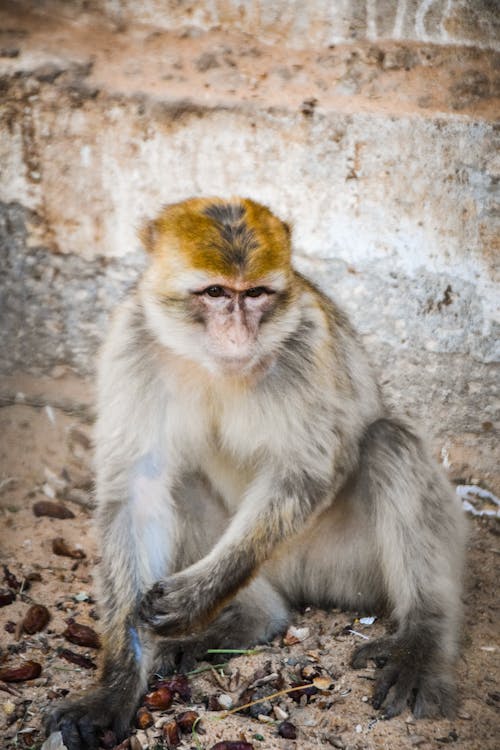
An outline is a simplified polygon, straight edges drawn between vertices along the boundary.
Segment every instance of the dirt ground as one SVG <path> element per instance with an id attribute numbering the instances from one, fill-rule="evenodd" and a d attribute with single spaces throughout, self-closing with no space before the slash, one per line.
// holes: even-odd
<path id="1" fill-rule="evenodd" d="M 180 748 L 209 749 L 219 741 L 246 741 L 255 748 L 316 748 L 321 746 L 356 750 L 382 748 L 438 748 L 449 743 L 459 748 L 487 750 L 500 747 L 499 621 L 500 616 L 497 592 L 500 524 L 494 519 L 471 518 L 466 571 L 464 649 L 458 666 L 460 706 L 456 720 L 414 721 L 409 711 L 393 720 L 384 722 L 370 704 L 374 669 L 354 671 L 349 667 L 350 652 L 362 639 L 375 637 L 384 631 L 385 622 L 363 625 L 355 612 L 309 611 L 297 613 L 294 625 L 302 629 L 299 643 L 287 645 L 283 638 L 215 668 L 200 662 L 197 674 L 189 675 L 190 697 L 177 697 L 168 710 L 154 713 L 154 724 L 128 743 L 131 749 L 169 747 L 163 726 L 190 708 L 202 717 L 195 730 L 181 735 Z M 94 541 L 89 500 L 92 482 L 91 449 L 92 393 L 90 387 L 59 368 L 52 379 L 5 379 L 0 390 L 0 516 L 1 550 L 0 589 L 5 599 L 16 598 L 0 608 L 0 669 L 24 667 L 29 660 L 42 666 L 39 677 L 23 682 L 0 682 L 0 746 L 4 748 L 40 748 L 44 740 L 41 725 L 44 713 L 62 696 L 75 693 L 93 683 L 99 650 L 74 644 L 63 633 L 72 621 L 100 630 L 91 580 L 99 552 Z M 311 694 L 286 693 L 252 707 L 252 715 L 227 715 L 220 709 L 288 689 L 294 684 L 312 683 Z M 39 633 L 23 633 L 22 621 L 33 602 L 47 606 L 51 620 Z M 37 501 L 61 499 L 75 517 L 62 519 L 34 515 L 33 506 Z M 62 537 L 75 558 L 54 554 L 53 540 Z M 297 739 L 281 737 L 283 720 L 294 725 Z M 108 749 L 114 745 L 112 736 L 103 739 Z M 216 664 L 227 662 L 227 655 L 219 655 Z"/>

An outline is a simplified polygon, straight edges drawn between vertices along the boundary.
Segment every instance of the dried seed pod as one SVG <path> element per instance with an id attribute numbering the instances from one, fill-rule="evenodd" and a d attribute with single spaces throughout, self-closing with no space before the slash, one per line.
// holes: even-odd
<path id="1" fill-rule="evenodd" d="M 89 658 L 81 654 L 76 653 L 68 649 L 62 649 L 58 652 L 58 656 L 64 659 L 69 662 L 86 669 L 96 669 L 97 665 Z"/>
<path id="2" fill-rule="evenodd" d="M 43 516 L 60 519 L 64 519 L 75 518 L 75 514 L 68 508 L 61 503 L 47 500 L 42 500 L 35 503 L 32 507 L 33 512 L 35 516 L 39 517 Z"/>
<path id="3" fill-rule="evenodd" d="M 191 732 L 194 724 L 199 719 L 199 715 L 196 711 L 188 710 L 183 712 L 176 716 L 176 721 L 179 727 L 182 732 Z"/>
<path id="4" fill-rule="evenodd" d="M 11 590 L 7 591 L 2 589 L 0 592 L 0 607 L 2 607 L 10 604 L 16 599 L 16 594 Z"/>
<path id="5" fill-rule="evenodd" d="M 181 742 L 179 729 L 177 723 L 175 719 L 165 723 L 162 727 L 162 735 L 166 743 L 167 748 L 173 748 L 177 747 Z"/>
<path id="6" fill-rule="evenodd" d="M 278 734 L 282 737 L 286 739 L 291 739 L 293 740 L 297 738 L 297 733 L 295 725 L 288 721 L 283 721 L 278 727 Z"/>
<path id="7" fill-rule="evenodd" d="M 161 687 L 149 693 L 145 696 L 144 705 L 151 710 L 165 710 L 171 706 L 173 699 L 173 693 L 166 687 Z"/>
<path id="8" fill-rule="evenodd" d="M 153 725 L 154 721 L 154 717 L 146 707 L 142 706 L 137 712 L 136 717 L 136 727 L 143 730 Z"/>
<path id="9" fill-rule="evenodd" d="M 69 557 L 75 559 L 82 559 L 86 557 L 85 553 L 82 549 L 74 548 L 70 548 L 66 542 L 62 537 L 55 537 L 52 542 L 52 550 L 56 555 Z"/>
<path id="10" fill-rule="evenodd" d="M 217 743 L 210 748 L 210 750 L 254 750 L 254 745 L 245 741 L 223 741 Z"/>
<path id="11" fill-rule="evenodd" d="M 63 633 L 64 637 L 71 642 L 79 646 L 88 647 L 99 649 L 101 646 L 98 634 L 93 629 L 86 625 L 80 624 L 75 622 L 71 622 Z"/>
<path id="12" fill-rule="evenodd" d="M 50 614 L 48 609 L 44 605 L 38 604 L 33 604 L 26 613 L 22 625 L 24 631 L 29 634 L 33 634 L 42 630 L 47 625 L 50 620 Z"/>
<path id="13" fill-rule="evenodd" d="M 22 682 L 36 678 L 41 674 L 42 668 L 39 663 L 32 661 L 27 661 L 16 667 L 7 667 L 0 669 L 0 680 L 4 682 Z"/>
<path id="14" fill-rule="evenodd" d="M 189 701 L 191 698 L 191 691 L 187 676 L 183 674 L 179 674 L 165 680 L 163 679 L 158 681 L 155 686 L 157 690 L 159 687 L 167 687 L 172 693 L 177 695 L 182 701 Z"/>

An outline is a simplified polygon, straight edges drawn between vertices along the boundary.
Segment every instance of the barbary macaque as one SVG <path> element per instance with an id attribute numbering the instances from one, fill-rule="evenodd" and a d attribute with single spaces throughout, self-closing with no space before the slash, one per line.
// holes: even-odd
<path id="1" fill-rule="evenodd" d="M 372 704 L 389 719 L 410 705 L 416 718 L 452 714 L 455 703 L 453 671 L 458 649 L 464 528 L 461 511 L 445 478 L 414 429 L 387 409 L 366 355 L 345 314 L 291 265 L 290 229 L 264 206 L 248 199 L 195 199 L 166 207 L 141 233 L 151 261 L 136 288 L 117 311 L 100 359 L 96 436 L 97 524 L 100 550 L 99 587 L 104 646 L 103 669 L 96 689 L 55 709 L 48 721 L 48 731 L 60 730 L 68 750 L 97 747 L 100 731 L 110 726 L 119 738 L 125 736 L 152 670 L 165 672 L 181 668 L 210 648 L 240 648 L 268 641 L 288 627 L 293 606 L 310 605 L 387 612 L 394 626 L 384 638 L 367 642 L 353 653 L 353 667 L 365 667 L 369 658 L 384 664 L 377 672 Z"/>

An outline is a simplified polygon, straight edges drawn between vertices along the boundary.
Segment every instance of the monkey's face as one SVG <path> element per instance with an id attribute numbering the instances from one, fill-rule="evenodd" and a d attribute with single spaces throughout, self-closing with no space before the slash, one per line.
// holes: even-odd
<path id="1" fill-rule="evenodd" d="M 289 229 L 267 209 L 248 200 L 223 201 L 216 199 L 193 199 L 167 208 L 143 233 L 143 240 L 153 256 L 153 261 L 142 281 L 143 298 L 149 321 L 160 341 L 178 354 L 202 364 L 213 372 L 247 372 L 269 360 L 280 342 L 292 327 L 296 314 L 291 304 L 293 279 L 290 261 Z"/>
<path id="2" fill-rule="evenodd" d="M 254 286 L 248 283 L 232 281 L 224 283 L 216 283 L 191 293 L 190 310 L 193 319 L 203 326 L 206 350 L 212 359 L 223 369 L 228 371 L 245 369 L 259 363 L 266 351 L 259 340 L 259 335 L 262 326 L 266 321 L 270 322 L 283 302 L 283 291 L 274 288 L 270 285 L 262 285 Z"/>

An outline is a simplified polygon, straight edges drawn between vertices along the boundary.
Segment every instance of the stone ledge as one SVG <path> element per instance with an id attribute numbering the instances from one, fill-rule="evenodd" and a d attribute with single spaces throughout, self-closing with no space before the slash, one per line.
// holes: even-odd
<path id="1" fill-rule="evenodd" d="M 92 26 L 69 22 L 62 17 L 15 11 L 12 7 L 0 12 L 0 49 L 4 55 L 1 66 L 4 76 L 33 76 L 37 81 L 65 89 L 69 75 L 79 69 L 88 90 L 108 96 L 134 98 L 148 97 L 159 102 L 174 102 L 188 99 L 199 107 L 278 107 L 310 116 L 314 111 L 352 113 L 363 112 L 397 116 L 414 114 L 425 117 L 453 115 L 489 120 L 498 118 L 500 90 L 500 52 L 453 45 L 443 46 L 425 42 L 361 41 L 294 51 L 279 43 L 267 44 L 235 29 L 204 31 L 191 29 L 183 33 L 138 26 L 114 32 L 95 19 Z"/>

